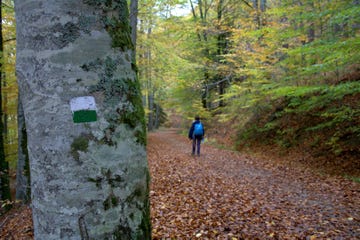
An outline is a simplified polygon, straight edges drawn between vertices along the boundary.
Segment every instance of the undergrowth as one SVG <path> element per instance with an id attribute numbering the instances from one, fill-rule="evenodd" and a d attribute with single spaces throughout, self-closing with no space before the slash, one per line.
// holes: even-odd
<path id="1" fill-rule="evenodd" d="M 360 183 L 360 177 L 356 177 L 345 175 L 345 178 L 347 178 L 355 182 Z"/>
<path id="2" fill-rule="evenodd" d="M 238 149 L 257 143 L 266 144 L 273 144 L 283 148 L 297 148 L 301 147 L 305 151 L 309 152 L 314 156 L 330 156 L 352 158 L 360 158 L 360 108 L 359 104 L 360 96 L 360 81 L 353 81 L 351 82 L 345 82 L 335 85 L 327 85 L 288 87 L 279 88 L 270 92 L 271 98 L 269 102 L 264 101 L 256 106 L 253 111 L 261 112 L 253 115 L 242 128 L 238 131 L 237 135 Z"/>

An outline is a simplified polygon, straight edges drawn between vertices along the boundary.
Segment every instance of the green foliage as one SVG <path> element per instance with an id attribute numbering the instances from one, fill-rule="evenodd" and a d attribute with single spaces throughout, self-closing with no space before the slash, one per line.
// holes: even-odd
<path id="1" fill-rule="evenodd" d="M 341 1 L 321 2 L 309 1 L 305 4 L 297 4 L 292 1 L 277 2 L 269 3 L 271 8 L 267 12 L 266 18 L 267 23 L 260 27 L 255 25 L 253 15 L 242 12 L 237 20 L 241 27 L 232 29 L 232 50 L 225 56 L 227 63 L 233 67 L 237 79 L 242 79 L 231 84 L 226 93 L 221 98 L 228 103 L 222 111 L 221 120 L 225 122 L 235 118 L 238 122 L 239 133 L 238 138 L 239 145 L 247 145 L 254 141 L 279 145 L 286 148 L 302 144 L 314 150 L 336 154 L 359 154 L 359 109 L 356 103 L 359 97 L 360 88 L 358 84 L 360 55 L 355 49 L 360 49 L 359 32 L 355 26 L 360 19 L 359 6 L 348 1 Z"/>
<path id="2" fill-rule="evenodd" d="M 1 22 L 2 30 L 1 34 L 2 46 L 0 52 L 1 74 L 1 102 L 2 104 L 0 113 L 1 121 L 0 128 L 1 134 L 0 147 L 0 204 L 4 203 L 1 200 L 11 200 L 10 187 L 10 182 L 9 177 L 16 165 L 17 153 L 17 133 L 16 129 L 17 125 L 16 116 L 17 91 L 14 67 L 15 61 L 15 25 L 13 4 L 12 1 L 7 0 L 1 2 Z M 10 208 L 12 205 L 5 202 L 5 210 Z M 9 130 L 9 126 L 14 128 Z"/>
<path id="3" fill-rule="evenodd" d="M 255 11 L 247 6 L 244 1 L 229 0 L 223 5 L 219 5 L 223 1 L 201 1 L 202 15 L 198 4 L 187 16 L 174 16 L 173 11 L 177 4 L 185 4 L 186 0 L 170 1 L 147 0 L 140 1 L 138 33 L 137 62 L 140 84 L 130 79 L 112 76 L 118 62 L 109 59 L 105 61 L 90 63 L 82 68 L 87 71 L 100 64 L 105 67 L 98 88 L 106 92 L 105 101 L 111 103 L 117 95 L 125 95 L 132 105 L 120 110 L 121 114 L 108 116 L 114 124 L 123 123 L 136 128 L 138 141 L 144 144 L 146 139 L 145 122 L 137 122 L 144 113 L 141 105 L 147 105 L 147 114 L 154 113 L 154 108 L 149 108 L 149 96 L 164 110 L 170 109 L 188 122 L 197 113 L 210 122 L 213 114 L 218 114 L 223 124 L 236 119 L 241 144 L 250 144 L 250 139 L 279 144 L 285 148 L 306 143 L 310 149 L 322 148 L 337 154 L 348 152 L 356 152 L 359 141 L 359 110 L 355 103 L 358 98 L 359 90 L 358 78 L 360 57 L 360 42 L 358 25 L 360 21 L 360 6 L 351 1 L 305 1 L 301 3 L 288 0 L 280 1 L 267 1 L 267 11 Z M 113 40 L 113 47 L 132 49 L 128 16 L 128 12 L 117 11 L 126 6 L 126 1 L 90 0 L 82 0 L 86 4 L 97 7 L 107 14 L 102 20 Z M 15 57 L 15 41 L 5 42 L 5 58 L 6 86 L 3 90 L 7 97 L 5 112 L 9 118 L 8 125 L 11 129 L 16 129 L 16 102 L 17 90 L 14 71 Z M 5 39 L 12 39 L 15 35 L 13 11 L 6 9 L 6 21 L 3 20 Z M 216 83 L 225 77 L 229 79 L 223 93 L 219 91 L 220 85 Z M 16 131 L 10 130 L 8 136 L 8 143 L 16 144 Z M 7 145 L 7 154 L 9 157 L 15 148 Z"/>
<path id="4" fill-rule="evenodd" d="M 355 177 L 346 175 L 345 178 L 349 179 L 357 183 L 360 183 L 360 178 L 359 177 Z"/>
<path id="5" fill-rule="evenodd" d="M 321 108 L 330 104 L 335 101 L 338 101 L 342 99 L 347 95 L 352 95 L 356 94 L 360 92 L 360 83 L 356 81 L 357 82 L 348 82 L 334 86 L 328 85 L 304 86 L 291 86 L 279 87 L 268 92 L 271 94 L 273 99 L 284 97 L 289 99 L 288 109 L 285 111 L 290 112 L 294 111 L 298 112 L 308 112 L 312 110 L 317 108 Z"/>
<path id="6" fill-rule="evenodd" d="M 319 151 L 329 151 L 336 155 L 342 154 L 348 152 L 352 152 L 352 154 L 359 154 L 360 134 L 360 109 L 357 103 L 360 96 L 360 82 L 347 82 L 333 86 L 324 85 L 318 86 L 307 86 L 278 88 L 269 92 L 273 95 L 270 103 L 262 103 L 262 116 L 253 114 L 253 116 L 245 126 L 245 128 L 239 131 L 239 143 L 250 141 L 257 141 L 265 138 L 264 143 L 274 143 L 283 147 L 289 147 L 301 144 L 310 148 L 315 148 Z"/>

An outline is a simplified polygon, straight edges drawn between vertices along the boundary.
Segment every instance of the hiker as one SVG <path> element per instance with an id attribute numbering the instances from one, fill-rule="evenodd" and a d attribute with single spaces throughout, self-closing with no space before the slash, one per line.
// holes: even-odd
<path id="1" fill-rule="evenodd" d="M 196 115 L 195 120 L 192 124 L 188 135 L 189 139 L 192 140 L 192 155 L 195 155 L 195 150 L 197 150 L 196 152 L 199 157 L 200 153 L 200 148 L 201 142 L 204 137 L 205 131 L 203 125 L 200 121 L 200 117 Z"/>

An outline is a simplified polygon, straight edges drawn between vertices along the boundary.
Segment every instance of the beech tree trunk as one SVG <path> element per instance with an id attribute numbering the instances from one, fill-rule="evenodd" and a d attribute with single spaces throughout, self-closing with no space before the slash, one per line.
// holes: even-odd
<path id="1" fill-rule="evenodd" d="M 24 203 L 28 203 L 31 197 L 30 194 L 30 174 L 29 157 L 27 147 L 27 140 L 25 120 L 24 114 L 20 98 L 19 96 L 18 105 L 18 119 L 17 117 L 18 123 L 18 157 L 16 177 L 16 200 L 20 200 Z"/>
<path id="2" fill-rule="evenodd" d="M 138 0 L 131 0 L 130 3 L 130 18 L 131 32 L 131 36 L 133 44 L 136 47 L 137 37 L 137 33 L 138 9 Z M 134 47 L 133 56 L 135 62 L 136 56 L 136 48 L 135 49 Z"/>
<path id="3" fill-rule="evenodd" d="M 29 1 L 15 0 L 17 27 L 17 73 L 20 93 L 26 124 L 31 176 L 31 192 L 35 239 L 151 239 L 148 187 L 149 175 L 145 151 L 146 137 L 145 121 L 135 63 L 132 60 L 133 47 L 126 0 L 103 1 L 99 0 L 33 0 Z"/>

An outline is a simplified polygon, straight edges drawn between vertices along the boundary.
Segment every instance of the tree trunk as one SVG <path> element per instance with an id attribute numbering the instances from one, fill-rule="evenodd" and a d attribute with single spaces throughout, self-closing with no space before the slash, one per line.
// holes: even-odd
<path id="1" fill-rule="evenodd" d="M 223 95 L 225 94 L 226 85 L 226 81 L 225 83 L 224 81 L 218 84 L 219 102 L 219 107 L 224 107 L 225 105 L 225 103 L 223 99 Z"/>
<path id="2" fill-rule="evenodd" d="M 256 25 L 256 26 L 258 30 L 261 26 L 260 17 L 259 7 L 258 0 L 253 0 L 253 7 L 255 15 L 254 17 L 254 21 Z"/>
<path id="3" fill-rule="evenodd" d="M 147 98 L 148 122 L 147 126 L 149 131 L 153 131 L 153 96 L 154 98 L 153 94 L 152 73 L 152 48 L 148 46 L 146 46 L 145 59 L 146 57 L 146 66 L 145 73 L 147 85 L 146 86 Z M 150 26 L 147 30 L 147 38 L 150 39 L 152 38 L 152 26 L 151 28 L 152 19 L 150 19 Z"/>
<path id="4" fill-rule="evenodd" d="M 26 123 L 31 176 L 31 189 L 34 230 L 35 239 L 151 239 L 148 187 L 149 175 L 145 151 L 146 137 L 145 121 L 135 63 L 131 62 L 133 49 L 127 4 L 126 0 L 101 1 L 85 0 L 81 1 L 73 0 L 35 0 L 29 1 L 15 0 L 17 27 L 17 72 L 19 87 Z"/>
<path id="5" fill-rule="evenodd" d="M 150 92 L 148 94 L 148 111 L 149 109 L 148 118 L 148 130 L 151 131 L 154 129 L 154 96 L 152 91 L 150 89 Z"/>
<path id="6" fill-rule="evenodd" d="M 155 104 L 155 113 L 156 111 L 155 117 L 155 121 L 154 125 L 157 130 L 160 126 L 160 119 L 161 109 L 159 104 Z"/>
<path id="7" fill-rule="evenodd" d="M 29 157 L 27 147 L 27 140 L 25 120 L 21 102 L 19 96 L 18 107 L 18 158 L 16 178 L 16 200 L 20 200 L 24 203 L 28 203 L 30 200 L 30 174 Z"/>
<path id="8" fill-rule="evenodd" d="M 315 23 L 313 19 L 311 19 L 309 25 L 308 31 L 307 33 L 308 39 L 308 43 L 310 43 L 314 41 L 315 39 Z M 309 1 L 311 2 L 308 3 L 308 7 L 311 12 L 315 11 L 315 9 L 314 2 Z"/>
<path id="9" fill-rule="evenodd" d="M 3 43 L 2 26 L 2 22 L 0 24 L 0 202 L 1 204 L 1 200 L 11 200 L 10 187 L 9 172 L 9 168 L 8 163 L 5 158 L 4 141 L 4 131 L 3 118 L 2 97 L 2 93 L 3 71 Z M 2 21 L 2 0 L 0 3 L 0 20 Z"/>
<path id="10" fill-rule="evenodd" d="M 315 25 L 314 23 L 310 23 L 308 31 L 308 43 L 310 43 L 314 41 L 315 39 Z"/>
<path id="11" fill-rule="evenodd" d="M 263 11 L 263 14 L 266 10 L 266 0 L 260 0 L 260 9 L 262 13 Z"/>
<path id="12" fill-rule="evenodd" d="M 253 8 L 255 12 L 254 22 L 255 22 L 258 29 L 262 28 L 261 27 L 266 25 L 266 18 L 265 14 L 266 10 L 266 0 L 253 0 Z"/>
<path id="13" fill-rule="evenodd" d="M 130 18 L 131 32 L 131 36 L 132 42 L 135 47 L 133 53 L 133 61 L 135 61 L 136 57 L 136 50 L 137 34 L 137 30 L 138 12 L 138 0 L 131 0 L 130 5 Z"/>

